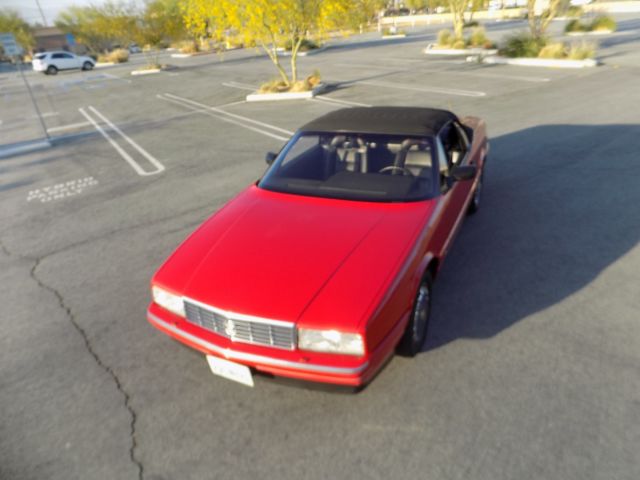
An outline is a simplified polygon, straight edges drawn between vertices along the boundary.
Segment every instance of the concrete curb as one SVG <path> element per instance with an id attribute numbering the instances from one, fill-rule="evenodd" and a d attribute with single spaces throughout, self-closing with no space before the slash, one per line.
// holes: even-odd
<path id="1" fill-rule="evenodd" d="M 488 64 L 500 64 L 524 66 L 537 67 L 564 68 L 590 68 L 598 65 L 598 61 L 593 59 L 579 60 L 549 59 L 531 58 L 508 58 L 496 56 L 491 56 L 489 57 L 481 58 L 481 62 Z"/>
<path id="2" fill-rule="evenodd" d="M 153 74 L 161 72 L 161 69 L 149 69 L 145 70 L 137 70 L 131 71 L 131 75 L 144 75 Z"/>
<path id="3" fill-rule="evenodd" d="M 595 30 L 597 31 L 579 32 L 569 32 L 565 34 L 568 36 L 593 36 L 608 35 L 614 32 L 611 30 Z"/>
<path id="4" fill-rule="evenodd" d="M 188 58 L 193 56 L 193 54 L 189 53 L 173 53 L 169 56 L 171 56 L 171 58 Z"/>
<path id="5" fill-rule="evenodd" d="M 381 39 L 396 39 L 405 38 L 408 36 L 405 34 L 396 34 L 394 35 L 382 35 Z"/>
<path id="6" fill-rule="evenodd" d="M 279 101 L 294 100 L 309 99 L 314 97 L 326 89 L 326 84 L 320 84 L 313 89 L 314 90 L 303 92 L 268 93 L 263 94 L 257 93 L 253 93 L 246 96 L 246 102 L 269 101 Z"/>
<path id="7" fill-rule="evenodd" d="M 112 66 L 116 64 L 115 62 L 97 62 L 94 67 L 95 68 L 102 68 Z"/>
<path id="8" fill-rule="evenodd" d="M 298 56 L 304 57 L 306 56 L 310 56 L 319 53 L 328 49 L 330 47 L 327 45 L 323 45 L 323 46 L 316 49 L 314 49 L 307 51 L 302 52 L 298 52 Z M 284 57 L 289 57 L 291 56 L 291 52 L 283 49 L 279 49 L 278 54 Z"/>
<path id="9" fill-rule="evenodd" d="M 40 139 L 42 140 L 37 140 L 17 143 L 3 146 L 0 146 L 0 158 L 5 158 L 13 156 L 25 154 L 48 148 L 50 148 L 52 145 L 50 141 L 46 139 Z"/>
<path id="10" fill-rule="evenodd" d="M 470 55 L 493 55 L 497 54 L 498 50 L 496 49 L 471 48 L 467 49 L 449 49 L 435 48 L 432 43 L 423 50 L 423 54 L 430 55 L 459 56 Z"/>

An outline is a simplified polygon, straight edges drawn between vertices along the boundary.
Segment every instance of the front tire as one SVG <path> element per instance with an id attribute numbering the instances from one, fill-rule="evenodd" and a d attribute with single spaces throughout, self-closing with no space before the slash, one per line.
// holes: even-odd
<path id="1" fill-rule="evenodd" d="M 91 62 L 87 61 L 83 63 L 82 70 L 86 71 L 91 70 L 93 69 L 93 65 Z"/>
<path id="2" fill-rule="evenodd" d="M 58 72 L 58 68 L 53 65 L 49 65 L 46 70 L 45 73 L 48 75 L 56 75 Z"/>
<path id="3" fill-rule="evenodd" d="M 479 210 L 480 206 L 483 187 L 483 182 L 484 172 L 481 172 L 479 180 L 473 193 L 473 196 L 468 208 L 468 214 L 474 214 Z"/>
<path id="4" fill-rule="evenodd" d="M 430 273 L 426 273 L 419 286 L 414 302 L 414 305 L 410 320 L 407 326 L 404 334 L 398 346 L 398 353 L 404 356 L 413 357 L 417 355 L 421 350 L 427 336 L 428 327 L 431 309 L 431 302 L 433 281 Z"/>

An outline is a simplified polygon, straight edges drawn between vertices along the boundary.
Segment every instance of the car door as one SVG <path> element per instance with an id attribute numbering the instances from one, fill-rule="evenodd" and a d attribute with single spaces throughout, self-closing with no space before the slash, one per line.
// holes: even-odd
<path id="1" fill-rule="evenodd" d="M 77 65 L 77 61 L 75 56 L 69 53 L 64 53 L 60 52 L 62 53 L 57 53 L 53 54 L 54 63 L 58 69 L 62 70 L 67 69 L 79 68 L 79 65 Z"/>
<path id="2" fill-rule="evenodd" d="M 441 204 L 442 212 L 435 232 L 434 239 L 436 243 L 436 250 L 440 252 L 440 256 L 444 256 L 448 251 L 467 211 L 467 204 L 473 189 L 474 180 L 456 181 L 451 175 L 452 169 L 459 165 L 468 165 L 472 163 L 470 156 L 470 144 L 464 129 L 456 122 L 449 122 L 440 132 L 436 139 L 436 145 L 440 174 Z"/>

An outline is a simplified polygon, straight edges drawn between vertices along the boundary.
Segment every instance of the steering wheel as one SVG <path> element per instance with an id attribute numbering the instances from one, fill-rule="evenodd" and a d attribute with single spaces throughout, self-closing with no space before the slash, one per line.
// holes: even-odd
<path id="1" fill-rule="evenodd" d="M 395 165 L 391 165 L 391 166 L 384 167 L 380 169 L 378 173 L 384 173 L 388 171 L 394 171 L 398 170 L 404 172 L 402 173 L 407 174 L 410 176 L 414 176 L 414 174 L 408 169 L 407 168 Z"/>

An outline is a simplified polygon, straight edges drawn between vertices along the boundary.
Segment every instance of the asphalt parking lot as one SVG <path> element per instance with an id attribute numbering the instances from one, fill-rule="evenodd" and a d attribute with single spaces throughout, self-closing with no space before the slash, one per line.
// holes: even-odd
<path id="1" fill-rule="evenodd" d="M 2 305 L 0 347 L 0 479 L 49 479 L 356 478 L 632 480 L 640 479 L 640 206 L 640 88 L 640 16 L 618 17 L 619 32 L 600 40 L 603 65 L 594 69 L 564 70 L 482 65 L 453 59 L 428 59 L 420 52 L 441 27 L 415 28 L 405 40 L 381 41 L 374 33 L 335 41 L 333 49 L 299 60 L 303 73 L 317 68 L 333 88 L 324 96 L 312 101 L 245 103 L 244 96 L 274 71 L 267 58 L 252 50 L 164 61 L 179 67 L 156 75 L 131 77 L 135 63 L 87 72 L 62 73 L 54 77 L 27 74 L 55 146 L 47 150 L 0 160 L 0 301 Z M 278 149 L 298 125 L 332 110 L 355 105 L 408 105 L 441 107 L 487 119 L 491 144 L 482 210 L 466 221 L 436 283 L 430 338 L 416 359 L 394 358 L 368 388 L 354 396 L 288 386 L 260 377 L 253 389 L 212 376 L 204 359 L 153 329 L 145 320 L 151 274 L 198 224 L 265 171 L 264 152 Z M 40 129 L 16 73 L 1 73 L 0 144 L 32 138 Z M 506 21 L 488 28 L 494 38 L 525 24 Z"/>

